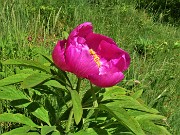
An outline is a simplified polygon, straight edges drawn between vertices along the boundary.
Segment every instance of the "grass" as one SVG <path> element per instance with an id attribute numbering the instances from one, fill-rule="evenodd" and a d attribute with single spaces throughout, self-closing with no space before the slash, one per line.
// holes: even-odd
<path id="1" fill-rule="evenodd" d="M 143 10 L 139 11 L 135 9 L 135 4 L 133 1 L 119 0 L 114 1 L 102 0 L 95 1 L 93 0 L 78 0 L 70 1 L 66 0 L 62 2 L 56 1 L 45 1 L 39 0 L 35 3 L 30 0 L 20 1 L 22 0 L 3 0 L 0 5 L 0 13 L 1 11 L 0 20 L 0 60 L 13 59 L 29 59 L 41 61 L 43 60 L 37 54 L 39 51 L 51 56 L 51 52 L 57 40 L 61 39 L 66 37 L 66 33 L 69 33 L 74 27 L 83 22 L 88 21 L 92 22 L 94 27 L 95 32 L 103 34 L 113 38 L 118 44 L 122 48 L 129 52 L 132 60 L 130 69 L 126 73 L 126 77 L 123 82 L 119 84 L 133 91 L 143 89 L 143 98 L 148 105 L 157 108 L 161 113 L 167 117 L 166 121 L 169 126 L 169 130 L 175 135 L 180 133 L 179 127 L 180 119 L 180 113 L 179 109 L 180 104 L 179 99 L 180 94 L 179 91 L 179 84 L 180 80 L 179 76 L 180 62 L 179 56 L 180 32 L 179 27 L 174 27 L 167 24 L 166 25 L 153 21 L 152 17 L 147 15 Z M 13 68 L 5 69 L 4 67 L 0 67 L 0 78 L 5 77 L 13 72 L 15 72 Z M 4 102 L 0 107 L 6 106 Z"/>

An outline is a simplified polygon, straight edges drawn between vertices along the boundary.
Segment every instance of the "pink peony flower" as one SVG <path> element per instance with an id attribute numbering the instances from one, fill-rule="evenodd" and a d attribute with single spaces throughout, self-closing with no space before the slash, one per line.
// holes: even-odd
<path id="1" fill-rule="evenodd" d="M 59 40 L 53 51 L 52 56 L 54 62 L 57 67 L 65 71 L 72 72 L 80 78 L 87 78 L 92 83 L 100 87 L 109 87 L 114 85 L 121 81 L 124 78 L 123 71 L 127 70 L 130 64 L 130 58 L 129 54 L 117 46 L 117 44 L 110 38 L 106 36 L 99 34 L 93 33 L 93 28 L 91 23 L 90 22 L 86 22 L 82 24 L 81 24 L 74 29 L 70 34 L 67 40 Z"/>

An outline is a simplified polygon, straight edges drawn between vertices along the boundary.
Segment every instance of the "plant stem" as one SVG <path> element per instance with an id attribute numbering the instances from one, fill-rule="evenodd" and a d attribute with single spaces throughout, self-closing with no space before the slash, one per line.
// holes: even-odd
<path id="1" fill-rule="evenodd" d="M 81 81 L 82 81 L 82 78 L 78 78 L 76 89 L 77 92 L 79 93 Z"/>
<path id="2" fill-rule="evenodd" d="M 93 101 L 93 106 L 94 108 L 98 107 L 98 104 L 95 92 L 92 86 L 92 84 L 90 84 L 91 86 L 91 90 Z"/>
<path id="3" fill-rule="evenodd" d="M 73 114 L 73 109 L 71 109 L 67 123 L 66 127 L 66 131 L 64 132 L 68 133 L 70 130 L 72 120 Z"/>

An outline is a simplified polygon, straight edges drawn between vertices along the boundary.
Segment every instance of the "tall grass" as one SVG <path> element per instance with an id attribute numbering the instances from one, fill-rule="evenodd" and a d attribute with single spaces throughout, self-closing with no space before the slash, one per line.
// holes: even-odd
<path id="1" fill-rule="evenodd" d="M 178 82 L 180 82 L 179 73 L 180 65 L 179 67 L 180 60 L 179 56 L 180 52 L 178 48 L 180 43 L 180 31 L 178 27 L 171 26 L 153 22 L 152 17 L 147 15 L 144 11 L 139 11 L 135 10 L 135 3 L 132 1 L 121 0 L 105 1 L 100 0 L 96 1 L 92 0 L 75 0 L 55 1 L 46 0 L 48 1 L 39 0 L 35 2 L 30 0 L 2 0 L 0 7 L 1 16 L 0 17 L 0 59 L 3 60 L 11 58 L 15 59 L 19 58 L 24 59 L 32 59 L 42 61 L 41 58 L 37 54 L 39 51 L 50 55 L 53 47 L 58 39 L 65 38 L 67 32 L 77 25 L 83 22 L 88 21 L 92 22 L 97 33 L 101 33 L 113 38 L 118 43 L 120 47 L 126 50 L 130 53 L 132 60 L 130 70 L 126 73 L 126 77 L 123 82 L 119 84 L 133 91 L 141 89 L 144 91 L 143 98 L 149 106 L 152 106 L 156 108 L 164 115 L 168 118 L 167 122 L 172 133 L 176 134 L 180 133 L 179 127 L 180 119 L 180 112 L 178 106 L 180 106 L 179 97 L 180 95 Z M 8 67 L 9 70 L 0 67 L 0 79 L 14 72 L 14 68 Z M 5 102 L 0 107 L 1 111 Z"/>

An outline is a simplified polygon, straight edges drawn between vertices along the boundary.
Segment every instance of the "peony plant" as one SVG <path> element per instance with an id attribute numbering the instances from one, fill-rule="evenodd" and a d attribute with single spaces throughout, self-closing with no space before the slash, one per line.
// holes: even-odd
<path id="1" fill-rule="evenodd" d="M 14 73 L 0 80 L 0 100 L 5 103 L 7 103 L 4 109 L 2 114 L 0 114 L 0 134 L 5 135 L 82 135 L 86 134 L 97 135 L 117 135 L 121 134 L 136 135 L 171 135 L 163 125 L 167 124 L 164 116 L 160 115 L 158 111 L 145 105 L 141 97 L 143 90 L 134 91 L 126 89 L 116 85 L 118 83 L 124 78 L 123 72 L 129 68 L 130 62 L 130 57 L 128 53 L 117 46 L 117 44 L 109 37 L 99 34 L 94 33 L 92 25 L 90 22 L 85 22 L 76 27 L 69 35 L 67 39 L 61 40 L 56 44 L 52 52 L 52 59 L 42 53 L 39 58 L 44 58 L 47 63 L 42 63 L 39 61 L 11 59 L 2 62 L 3 72 L 15 67 L 10 65 L 21 66 L 13 69 Z M 90 84 L 86 82 L 90 80 Z"/>

